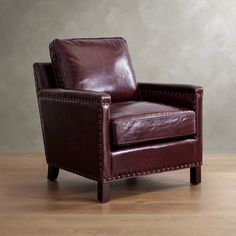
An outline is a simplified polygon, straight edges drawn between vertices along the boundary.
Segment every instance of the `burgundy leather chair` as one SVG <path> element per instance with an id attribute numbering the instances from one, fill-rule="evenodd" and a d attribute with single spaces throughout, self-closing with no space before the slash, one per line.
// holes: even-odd
<path id="1" fill-rule="evenodd" d="M 98 201 L 105 202 L 110 199 L 110 183 L 121 179 L 158 173 L 186 168 L 190 168 L 190 182 L 195 185 L 201 182 L 202 149 L 202 100 L 203 90 L 200 86 L 187 85 L 165 84 L 137 83 L 131 63 L 126 41 L 121 38 L 92 38 L 86 39 L 54 40 L 50 45 L 50 54 L 52 63 L 34 63 L 34 71 L 46 158 L 48 165 L 48 179 L 53 181 L 57 178 L 60 168 L 97 181 L 98 187 Z"/>

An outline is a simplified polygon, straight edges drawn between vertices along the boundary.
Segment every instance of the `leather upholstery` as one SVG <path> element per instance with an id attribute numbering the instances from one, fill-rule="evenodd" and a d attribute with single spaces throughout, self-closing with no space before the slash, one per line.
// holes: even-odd
<path id="1" fill-rule="evenodd" d="M 110 112 L 109 107 L 111 99 L 110 95 L 102 93 L 90 91 L 78 91 L 59 89 L 46 89 L 39 91 L 38 96 L 45 150 L 48 165 L 54 166 L 74 172 L 86 177 L 97 180 L 111 175 L 111 163 L 109 139 L 109 128 Z"/>
<path id="2" fill-rule="evenodd" d="M 63 40 L 55 39 L 50 45 L 50 52 L 53 68 L 58 86 L 62 88 L 69 89 L 89 90 L 107 93 L 111 95 L 112 102 L 116 102 L 134 100 L 140 99 L 140 96 L 130 58 L 126 41 L 122 38 L 98 38 L 96 39 L 71 39 Z"/>
<path id="3" fill-rule="evenodd" d="M 112 152 L 112 178 L 119 179 L 134 176 L 144 175 L 185 168 L 201 165 L 201 162 L 195 159 L 196 153 L 195 147 L 196 143 L 195 139 L 180 139 L 176 141 L 167 141 L 160 143 L 151 143 L 139 145 L 139 146 L 123 148 Z"/>
<path id="4" fill-rule="evenodd" d="M 194 110 L 196 110 L 196 102 L 199 97 L 203 95 L 203 88 L 199 86 L 190 85 L 178 84 L 161 84 L 155 83 L 157 84 L 147 83 L 139 83 L 139 87 L 141 94 L 142 100 L 147 101 L 163 103 L 168 104 L 175 105 L 188 108 Z"/>
<path id="5" fill-rule="evenodd" d="M 46 157 L 49 165 L 61 168 L 98 181 L 109 181 L 132 176 L 143 175 L 175 169 L 188 168 L 202 164 L 202 98 L 203 92 L 202 88 L 198 86 L 161 84 L 138 83 L 142 99 L 153 103 L 157 103 L 161 102 L 169 105 L 184 107 L 195 112 L 195 119 L 196 133 L 193 141 L 188 141 L 184 137 L 174 141 L 159 141 L 147 143 L 145 145 L 124 147 L 111 151 L 110 131 L 109 127 L 110 117 L 110 100 L 109 95 L 97 92 L 72 90 L 57 89 L 51 86 L 54 80 L 54 76 L 52 73 L 52 67 L 50 63 L 35 63 L 34 68 L 39 105 Z M 84 135 L 89 132 L 89 138 L 85 139 L 90 143 L 91 138 L 92 147 L 84 147 L 85 144 L 81 135 L 81 131 Z M 137 166 L 129 167 L 134 161 L 130 161 L 137 156 Z M 165 164 L 164 159 L 171 156 L 171 162 Z M 78 111 L 78 107 L 82 107 L 87 112 L 81 111 L 83 115 Z M 100 136 L 96 136 L 94 130 L 100 130 Z M 69 114 L 67 119 L 59 119 L 66 114 Z M 183 162 L 177 161 L 176 157 L 183 158 Z M 91 119 L 90 126 L 83 126 Z M 97 114 L 95 107 L 99 104 L 99 111 Z M 64 145 L 65 137 L 68 137 L 68 141 Z M 57 110 L 56 117 L 54 114 L 54 110 Z M 93 127 L 96 119 L 98 123 Z M 189 153 L 187 160 L 185 153 Z M 96 113 L 95 120 L 92 118 Z M 149 160 L 153 161 L 149 165 Z M 163 158 L 159 158 L 162 154 Z M 193 147 L 190 147 L 192 142 Z"/>
<path id="6" fill-rule="evenodd" d="M 162 139 L 185 136 L 190 135 L 195 133 L 195 112 L 187 109 L 175 106 L 167 105 L 159 103 L 143 102 L 137 102 L 132 101 L 130 102 L 124 102 L 111 104 L 111 132 L 114 145 L 118 145 L 133 144 L 138 142 Z"/>
<path id="7" fill-rule="evenodd" d="M 198 86 L 186 85 L 141 83 L 136 84 L 125 40 L 118 38 L 113 39 L 93 39 L 54 41 L 51 45 L 51 54 L 54 65 L 54 72 L 51 63 L 34 63 L 34 69 L 36 86 L 43 136 L 46 158 L 49 166 L 67 170 L 97 181 L 102 184 L 119 179 L 185 168 L 190 168 L 202 165 L 202 115 L 203 89 Z M 60 74 L 62 67 L 65 74 Z M 57 86 L 54 74 L 55 73 L 57 77 Z M 58 55 L 62 56 L 60 63 Z M 67 75 L 63 79 L 59 77 Z"/>
<path id="8" fill-rule="evenodd" d="M 54 88 L 56 87 L 56 83 L 51 63 L 34 63 L 33 65 L 35 81 L 36 90 L 37 92 L 42 89 Z"/>
<path id="9" fill-rule="evenodd" d="M 139 83 L 139 88 L 141 92 L 142 100 L 154 102 L 163 102 L 166 104 L 176 105 L 180 105 L 189 109 L 195 111 L 196 117 L 196 131 L 195 138 L 197 141 L 195 147 L 196 151 L 195 155 L 198 162 L 202 162 L 202 117 L 203 92 L 203 88 L 199 86 L 179 84 L 180 85 L 172 84 L 165 84 Z"/>

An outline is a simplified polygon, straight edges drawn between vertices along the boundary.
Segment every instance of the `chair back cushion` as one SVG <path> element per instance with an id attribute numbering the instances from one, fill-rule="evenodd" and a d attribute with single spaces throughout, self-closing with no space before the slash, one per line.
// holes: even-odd
<path id="1" fill-rule="evenodd" d="M 126 41 L 122 38 L 91 38 L 89 39 L 71 39 L 61 40 L 57 39 L 53 40 L 49 47 L 52 64 L 58 87 L 68 89 L 91 90 L 110 94 L 113 102 L 117 102 L 135 100 L 139 100 L 140 96 L 130 58 Z"/>
<path id="2" fill-rule="evenodd" d="M 34 76 L 35 80 L 36 92 L 38 92 L 43 89 L 47 89 L 56 88 L 56 83 L 52 67 L 51 63 L 35 63 L 33 64 Z"/>

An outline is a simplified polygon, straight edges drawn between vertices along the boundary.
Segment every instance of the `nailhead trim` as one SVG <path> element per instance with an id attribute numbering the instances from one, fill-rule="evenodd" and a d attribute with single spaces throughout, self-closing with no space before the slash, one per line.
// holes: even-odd
<path id="1" fill-rule="evenodd" d="M 103 121 L 103 111 L 101 107 L 99 107 L 98 110 L 98 149 L 99 165 L 99 176 L 101 180 L 103 177 L 104 162 L 103 161 L 103 137 L 102 139 L 103 133 L 102 125 Z"/>
<path id="2" fill-rule="evenodd" d="M 202 162 L 199 162 L 195 163 L 188 164 L 177 166 L 173 166 L 167 167 L 160 169 L 147 170 L 142 172 L 136 172 L 124 174 L 121 175 L 123 176 L 117 175 L 119 176 L 108 177 L 103 179 L 104 182 L 114 181 L 114 180 L 126 178 L 134 176 L 138 176 L 149 175 L 151 174 L 164 172 L 176 170 L 181 169 L 185 169 L 185 168 L 201 166 L 202 164 Z"/>
<path id="3" fill-rule="evenodd" d="M 41 109 L 41 106 L 39 96 L 38 99 L 38 104 L 40 117 L 40 121 L 42 129 L 43 140 L 45 153 L 46 160 L 48 163 L 49 158 L 48 157 L 48 153 L 46 145 L 46 138 L 44 125 L 44 121 Z"/>
<path id="4" fill-rule="evenodd" d="M 69 168 L 63 165 L 59 164 L 55 162 L 48 162 L 47 161 L 48 165 L 62 169 L 66 170 L 67 171 L 72 172 L 79 175 L 92 179 L 97 181 L 101 179 L 101 178 L 94 176 L 90 174 L 86 173 L 85 172 L 76 170 L 72 168 Z"/>
<path id="5" fill-rule="evenodd" d="M 104 102 L 104 99 L 102 102 L 99 100 L 87 99 L 81 98 L 70 96 L 62 96 L 56 95 L 40 94 L 39 99 L 42 100 L 52 100 L 56 102 L 62 102 L 73 103 L 77 103 L 85 105 L 95 106 L 100 105 L 108 105 L 111 103 L 107 102 Z"/>
<path id="6" fill-rule="evenodd" d="M 148 89 L 142 89 L 141 87 L 141 92 L 143 93 L 147 93 L 151 94 L 149 93 L 160 94 L 164 94 L 176 96 L 189 96 L 193 97 L 196 95 L 193 93 L 183 93 L 179 92 L 167 91 L 154 90 Z"/>
<path id="7" fill-rule="evenodd" d="M 98 125 L 99 124 L 98 128 L 99 136 L 99 163 L 100 177 L 96 177 L 92 175 L 76 170 L 54 163 L 48 161 L 47 154 L 46 145 L 45 148 L 45 153 L 48 164 L 56 167 L 59 168 L 72 172 L 97 181 L 100 180 L 103 174 L 103 152 L 102 139 L 100 139 L 101 136 L 102 138 L 102 115 L 100 112 L 99 115 Z M 96 100 L 78 98 L 71 96 L 72 97 L 67 97 L 55 95 L 41 94 L 42 95 L 38 97 L 40 101 L 41 100 L 52 100 L 58 102 L 77 103 L 89 105 L 93 106 L 102 105 L 108 105 L 111 103 L 104 101 L 106 102 L 103 102 Z M 196 167 L 202 165 L 202 161 L 198 163 L 194 163 L 186 165 L 177 166 L 173 166 L 155 170 L 155 169 L 142 172 L 143 173 L 137 172 L 131 173 L 110 177 L 103 179 L 104 182 L 120 179 L 126 178 L 132 176 L 130 175 L 135 176 L 148 175 L 154 173 L 158 173 L 173 170 L 181 169 L 191 167 Z M 142 92 L 147 93 L 155 93 L 173 95 L 180 96 L 178 95 L 185 96 L 190 96 L 192 97 L 196 95 L 194 94 L 184 93 L 180 93 L 161 91 L 146 90 L 142 90 Z M 45 139 L 43 120 L 43 118 L 40 107 L 39 109 L 40 113 L 43 136 Z M 196 123 L 197 121 L 197 112 L 196 107 L 197 103 L 195 98 L 194 103 L 194 110 L 196 113 Z M 101 110 L 101 107 L 99 107 L 98 109 L 99 113 Z"/>
<path id="8" fill-rule="evenodd" d="M 156 169 L 144 171 L 141 173 L 142 172 L 137 172 L 125 174 L 120 175 L 111 177 L 104 178 L 103 181 L 105 182 L 109 182 L 114 181 L 118 179 L 121 179 L 138 176 L 149 175 L 151 174 L 164 172 L 176 170 L 181 169 L 185 169 L 185 168 L 201 166 L 202 164 L 202 162 L 198 162 L 198 163 L 187 164 L 178 166 L 173 166 L 160 169 Z M 47 161 L 48 165 L 52 166 L 72 172 L 77 174 L 94 180 L 97 181 L 101 180 L 101 178 L 94 176 L 85 172 L 76 170 L 54 162 L 48 162 Z"/>
<path id="9" fill-rule="evenodd" d="M 201 96 L 197 93 L 198 94 L 192 93 L 185 93 L 169 91 L 164 91 L 148 89 L 142 89 L 141 87 L 141 91 L 142 93 L 151 94 L 149 93 L 156 94 L 161 94 L 165 95 L 165 94 L 169 96 L 169 95 L 174 96 L 180 96 L 195 97 L 194 102 L 194 107 L 193 107 L 196 114 L 196 133 L 197 131 L 197 108 L 196 110 L 197 101 L 196 101 L 199 96 Z"/>
<path id="10" fill-rule="evenodd" d="M 195 114 L 195 118 L 196 130 L 195 137 L 197 140 L 198 125 L 198 121 L 197 123 L 198 118 L 197 107 L 197 100 L 202 93 L 201 94 L 197 93 L 185 93 L 169 91 L 163 91 L 150 89 L 146 89 L 141 87 L 141 89 L 140 87 L 141 93 L 151 94 L 149 93 L 156 94 L 161 94 L 171 96 L 180 96 L 193 97 L 194 99 L 194 103 L 193 108 L 196 115 Z"/>
<path id="11" fill-rule="evenodd" d="M 45 153 L 46 161 L 48 160 L 48 156 L 46 147 L 45 142 L 45 135 L 44 131 L 43 118 L 41 110 L 40 103 L 38 95 L 39 85 L 38 81 L 39 81 L 36 71 L 34 69 L 34 77 L 36 89 L 37 99 L 39 111 L 40 119 L 40 121 L 42 129 L 43 140 Z"/>
<path id="12" fill-rule="evenodd" d="M 99 180 L 103 178 L 104 163 L 103 160 L 103 131 L 102 127 L 103 121 L 103 110 L 101 106 L 98 105 L 109 105 L 109 103 L 105 102 L 100 102 L 96 100 L 91 100 L 72 97 L 65 97 L 56 95 L 46 94 L 41 94 L 38 99 L 39 99 L 40 106 L 39 107 L 41 122 L 42 127 L 43 139 L 46 140 L 44 125 L 44 122 L 41 110 L 41 104 L 40 102 L 43 100 L 50 100 L 58 102 L 70 103 L 74 103 L 83 104 L 95 107 L 97 109 L 98 115 L 98 144 L 98 148 L 99 168 L 99 177 L 96 177 L 77 170 L 70 169 L 64 166 L 60 166 L 60 165 L 56 163 L 52 163 L 52 165 L 55 165 L 60 168 L 76 173 L 81 175 L 95 180 Z M 45 141 L 44 140 L 45 153 L 46 159 L 48 163 L 50 162 L 48 156 L 48 154 Z"/>

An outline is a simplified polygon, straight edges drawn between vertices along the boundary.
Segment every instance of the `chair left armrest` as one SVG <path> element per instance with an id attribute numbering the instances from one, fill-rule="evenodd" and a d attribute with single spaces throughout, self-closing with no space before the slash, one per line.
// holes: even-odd
<path id="1" fill-rule="evenodd" d="M 56 89 L 44 89 L 37 92 L 44 141 L 46 158 L 49 166 L 52 166 L 73 172 L 94 180 L 103 181 L 104 178 L 111 175 L 111 167 L 110 146 L 109 131 L 110 109 L 111 98 L 109 94 L 91 91 Z"/>

